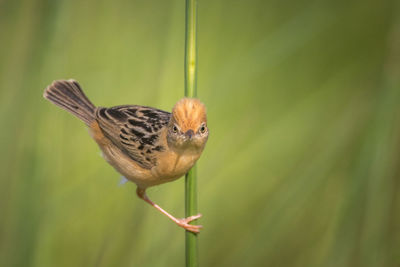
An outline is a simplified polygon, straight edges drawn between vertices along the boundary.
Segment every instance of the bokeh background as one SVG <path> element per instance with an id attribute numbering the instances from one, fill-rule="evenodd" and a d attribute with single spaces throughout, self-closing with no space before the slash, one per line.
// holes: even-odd
<path id="1" fill-rule="evenodd" d="M 205 151 L 198 164 L 199 209 L 204 217 L 199 221 L 205 227 L 199 237 L 201 266 L 348 266 L 373 267 L 400 266 L 400 77 L 400 3 L 396 0 L 373 0 L 223 1 L 199 0 L 199 65 L 198 96 L 207 105 L 211 135 Z M 55 79 L 74 78 L 80 82 L 91 100 L 97 105 L 142 104 L 169 110 L 183 94 L 184 0 L 124 1 L 1 0 L 0 8 L 0 266 L 184 266 L 184 231 L 135 196 L 135 184 L 118 185 L 120 177 L 99 155 L 99 150 L 80 121 L 42 98 L 43 89 Z M 150 198 L 178 217 L 184 214 L 184 179 L 148 190 Z"/>

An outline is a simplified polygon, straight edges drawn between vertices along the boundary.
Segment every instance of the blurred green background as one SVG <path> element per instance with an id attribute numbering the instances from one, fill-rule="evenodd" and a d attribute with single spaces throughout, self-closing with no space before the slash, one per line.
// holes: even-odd
<path id="1" fill-rule="evenodd" d="M 373 0 L 223 1 L 199 0 L 199 65 L 198 96 L 208 107 L 210 139 L 198 165 L 199 209 L 204 217 L 199 221 L 205 227 L 199 237 L 201 266 L 348 266 L 373 267 L 400 266 L 400 77 L 400 3 L 396 0 Z M 136 196 L 134 183 L 119 186 L 119 174 L 100 157 L 97 145 L 90 138 L 82 122 L 42 98 L 43 89 L 55 79 L 72 78 L 78 80 L 95 105 L 143 104 L 170 110 L 183 93 L 184 1 L 165 0 L 143 1 L 1 0 L 0 5 L 0 212 L 0 266 L 184 266 L 184 231 Z M 149 189 L 148 194 L 157 203 L 179 218 L 184 214 L 184 178 L 174 182 Z"/>

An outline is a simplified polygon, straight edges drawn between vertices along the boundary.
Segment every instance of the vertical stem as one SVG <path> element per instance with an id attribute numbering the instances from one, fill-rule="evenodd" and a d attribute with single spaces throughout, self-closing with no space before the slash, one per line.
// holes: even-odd
<path id="1" fill-rule="evenodd" d="M 197 0 L 186 0 L 186 10 L 185 33 L 185 97 L 197 97 L 197 88 L 196 84 L 197 80 Z"/>
<path id="2" fill-rule="evenodd" d="M 197 194 L 196 177 L 197 179 L 196 170 L 196 165 L 186 174 L 185 181 L 185 213 L 186 217 L 197 214 Z M 186 252 L 186 267 L 198 267 L 198 245 L 197 234 L 187 231 L 185 232 Z"/>
<path id="3" fill-rule="evenodd" d="M 185 97 L 196 97 L 197 95 L 196 89 L 197 75 L 197 0 L 186 0 L 185 36 Z M 195 166 L 186 174 L 185 181 L 185 216 L 188 217 L 197 214 L 197 181 L 196 168 Z M 198 267 L 198 244 L 197 235 L 187 230 L 185 234 L 186 250 L 186 267 Z"/>

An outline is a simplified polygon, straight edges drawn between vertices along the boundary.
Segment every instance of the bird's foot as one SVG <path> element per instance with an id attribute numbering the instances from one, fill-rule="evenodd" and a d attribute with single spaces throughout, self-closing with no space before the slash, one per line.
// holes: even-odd
<path id="1" fill-rule="evenodd" d="M 176 223 L 181 227 L 191 232 L 195 233 L 199 233 L 201 228 L 202 228 L 202 225 L 194 225 L 188 224 L 191 222 L 201 217 L 202 216 L 201 214 L 197 214 L 186 218 L 180 219 L 178 219 Z"/>

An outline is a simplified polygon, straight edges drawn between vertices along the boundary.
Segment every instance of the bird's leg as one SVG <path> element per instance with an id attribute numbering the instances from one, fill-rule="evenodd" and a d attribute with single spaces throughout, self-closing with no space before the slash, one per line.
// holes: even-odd
<path id="1" fill-rule="evenodd" d="M 202 227 L 201 225 L 194 225 L 188 224 L 192 221 L 197 219 L 201 217 L 201 214 L 199 214 L 185 218 L 181 219 L 178 219 L 173 216 L 156 204 L 150 200 L 146 194 L 144 189 L 138 187 L 136 191 L 138 197 L 142 199 L 154 207 L 162 213 L 172 220 L 179 226 L 191 232 L 195 233 L 199 233 L 199 232 Z"/>

